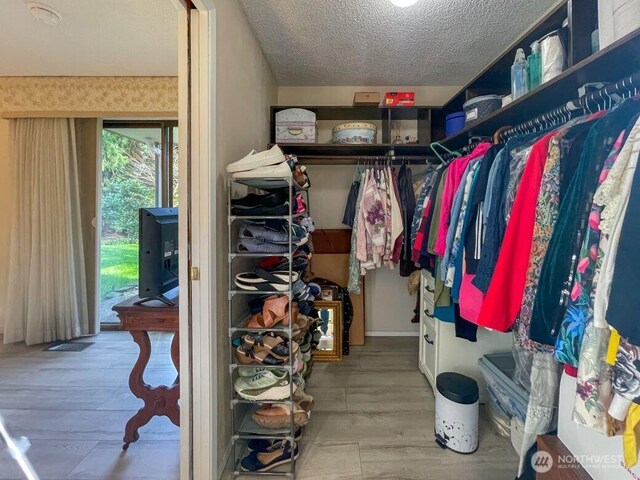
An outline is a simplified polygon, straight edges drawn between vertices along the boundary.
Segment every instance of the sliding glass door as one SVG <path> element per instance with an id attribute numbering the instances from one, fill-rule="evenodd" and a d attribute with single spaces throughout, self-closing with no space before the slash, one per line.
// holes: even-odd
<path id="1" fill-rule="evenodd" d="M 102 163 L 101 208 L 102 212 L 100 262 L 100 323 L 119 323 L 110 307 L 138 293 L 138 212 L 140 208 L 177 206 L 178 192 L 177 122 L 126 122 L 104 121 L 102 135 Z"/>

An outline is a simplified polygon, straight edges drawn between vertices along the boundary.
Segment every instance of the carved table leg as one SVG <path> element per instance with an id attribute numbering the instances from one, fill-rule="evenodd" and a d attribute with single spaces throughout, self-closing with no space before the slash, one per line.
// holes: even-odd
<path id="1" fill-rule="evenodd" d="M 124 444 L 123 449 L 126 450 L 130 443 L 137 441 L 139 437 L 138 429 L 146 424 L 153 416 L 153 406 L 149 401 L 150 387 L 144 381 L 144 372 L 149 361 L 151 353 L 151 343 L 147 331 L 130 331 L 134 341 L 138 344 L 140 351 L 139 356 L 130 374 L 129 383 L 130 389 L 134 395 L 144 401 L 144 406 L 128 421 L 125 429 Z"/>
<path id="2" fill-rule="evenodd" d="M 178 375 L 175 380 L 174 385 L 178 385 L 179 383 L 180 364 L 179 361 L 179 334 L 180 333 L 176 332 L 173 337 L 171 345 L 171 358 L 175 368 L 178 373 Z"/>
<path id="3" fill-rule="evenodd" d="M 178 374 L 175 382 L 171 387 L 161 386 L 153 388 L 144 382 L 144 373 L 151 355 L 151 344 L 148 333 L 144 331 L 130 331 L 131 335 L 140 348 L 139 357 L 130 374 L 129 385 L 133 394 L 144 402 L 144 406 L 128 421 L 125 430 L 123 450 L 127 449 L 129 445 L 139 439 L 138 429 L 146 424 L 155 416 L 166 415 L 176 426 L 180 426 L 180 413 L 178 401 L 180 397 L 179 374 L 179 334 L 175 333 L 171 346 L 171 357 Z"/>

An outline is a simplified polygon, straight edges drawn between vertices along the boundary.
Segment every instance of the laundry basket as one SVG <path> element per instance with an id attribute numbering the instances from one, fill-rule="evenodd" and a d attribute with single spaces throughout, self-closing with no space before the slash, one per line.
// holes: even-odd
<path id="1" fill-rule="evenodd" d="M 436 379 L 435 406 L 435 434 L 436 442 L 443 448 L 448 448 L 454 452 L 466 454 L 474 453 L 478 447 L 479 390 L 475 380 L 462 374 L 451 372 L 446 372 L 438 375 Z"/>

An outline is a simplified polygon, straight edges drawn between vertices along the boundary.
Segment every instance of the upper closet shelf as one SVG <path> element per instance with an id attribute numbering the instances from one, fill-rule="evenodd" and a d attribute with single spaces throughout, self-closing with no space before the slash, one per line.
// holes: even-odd
<path id="1" fill-rule="evenodd" d="M 312 144 L 290 143 L 278 143 L 285 154 L 295 154 L 301 162 L 308 165 L 319 164 L 333 165 L 363 163 L 367 161 L 377 161 L 388 160 L 397 162 L 416 163 L 426 163 L 436 160 L 427 144 L 391 144 L 387 143 L 379 144 Z"/>
<path id="2" fill-rule="evenodd" d="M 623 38 L 569 68 L 553 79 L 543 84 L 539 87 L 455 134 L 440 140 L 442 144 L 452 149 L 458 149 L 467 144 L 469 137 L 474 135 L 491 136 L 502 126 L 511 126 L 525 122 L 532 118 L 572 100 L 578 96 L 578 88 L 587 82 L 609 82 L 616 81 L 633 72 L 640 66 L 640 29 Z"/>

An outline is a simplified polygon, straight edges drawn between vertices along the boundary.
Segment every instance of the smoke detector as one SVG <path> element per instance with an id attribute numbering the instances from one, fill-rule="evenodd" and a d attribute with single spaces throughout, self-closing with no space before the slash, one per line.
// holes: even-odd
<path id="1" fill-rule="evenodd" d="M 32 2 L 27 3 L 27 7 L 34 18 L 43 23 L 47 25 L 56 26 L 62 19 L 62 15 L 57 11 L 51 7 L 47 5 L 40 3 Z"/>

